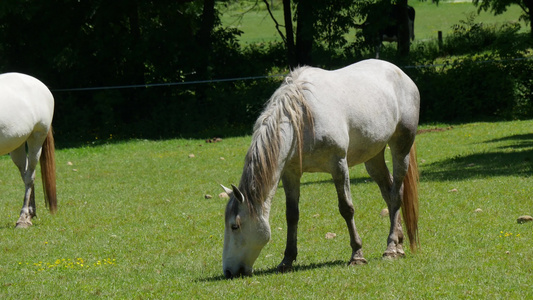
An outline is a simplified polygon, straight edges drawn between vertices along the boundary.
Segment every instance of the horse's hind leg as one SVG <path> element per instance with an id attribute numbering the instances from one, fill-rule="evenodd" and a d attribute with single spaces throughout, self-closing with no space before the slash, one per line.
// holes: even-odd
<path id="1" fill-rule="evenodd" d="M 335 170 L 332 174 L 338 196 L 339 206 L 339 210 L 346 222 L 348 228 L 350 239 L 350 243 L 352 250 L 352 254 L 349 263 L 351 265 L 366 264 L 367 262 L 362 253 L 362 241 L 356 229 L 354 218 L 354 208 L 351 197 L 349 172 L 346 158 L 342 158 L 337 162 Z"/>
<path id="2" fill-rule="evenodd" d="M 23 181 L 25 185 L 25 191 L 22 209 L 21 210 L 19 219 L 17 222 L 17 227 L 27 227 L 32 225 L 31 220 L 32 217 L 35 216 L 35 205 L 33 184 L 27 179 L 28 162 L 26 152 L 26 147 L 25 143 L 15 150 L 10 153 L 11 158 L 19 170 Z"/>
<path id="3" fill-rule="evenodd" d="M 380 153 L 370 160 L 365 163 L 366 170 L 372 178 L 378 185 L 388 208 L 391 225 L 389 234 L 387 240 L 387 248 L 383 256 L 385 257 L 392 258 L 400 257 L 405 255 L 402 244 L 404 237 L 401 222 L 400 214 L 402 186 L 401 186 L 405 173 L 401 174 L 397 171 L 397 167 L 394 168 L 395 174 L 395 178 L 391 177 L 390 173 L 386 165 L 384 157 L 384 148 Z"/>
<path id="4" fill-rule="evenodd" d="M 10 154 L 13 161 L 18 167 L 25 185 L 25 192 L 23 204 L 20 214 L 19 219 L 16 224 L 16 228 L 25 228 L 32 225 L 31 219 L 36 216 L 35 191 L 34 192 L 35 171 L 41 152 L 41 148 L 39 144 L 35 142 L 35 137 L 29 137 L 31 138 L 27 141 L 28 151 L 26 154 L 26 145 L 23 145 L 12 152 Z"/>

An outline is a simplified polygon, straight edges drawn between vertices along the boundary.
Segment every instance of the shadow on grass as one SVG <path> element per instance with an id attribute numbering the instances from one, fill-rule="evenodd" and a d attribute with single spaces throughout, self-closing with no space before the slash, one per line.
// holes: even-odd
<path id="1" fill-rule="evenodd" d="M 495 176 L 529 176 L 533 175 L 533 133 L 527 134 L 512 135 L 507 137 L 485 141 L 486 144 L 492 144 L 505 142 L 507 145 L 497 146 L 494 147 L 495 151 L 490 151 L 465 155 L 460 155 L 437 162 L 422 166 L 421 180 L 425 181 L 462 180 L 472 178 L 483 178 Z"/>
<path id="2" fill-rule="evenodd" d="M 0 224 L 0 231 L 7 230 L 15 230 L 16 221 L 15 219 L 12 223 L 6 222 L 2 224 Z"/>
<path id="3" fill-rule="evenodd" d="M 334 183 L 332 179 L 328 179 L 326 180 L 305 181 L 303 179 L 301 183 L 299 184 L 302 186 L 318 184 L 329 185 L 334 186 Z M 372 183 L 373 181 L 369 176 L 365 177 L 362 177 L 350 178 L 350 184 L 355 185 L 367 183 Z M 280 187 L 283 187 L 282 183 L 281 185 L 280 183 Z"/>
<path id="4" fill-rule="evenodd" d="M 533 176 L 533 133 L 512 135 L 497 139 L 488 140 L 482 143 L 489 144 L 496 144 L 501 143 L 502 145 L 494 145 L 494 150 L 466 155 L 459 155 L 433 163 L 424 165 L 418 165 L 421 170 L 421 181 L 428 181 L 462 180 L 472 178 L 483 178 L 495 176 Z M 360 184 L 372 184 L 373 180 L 369 177 L 350 178 L 351 186 L 356 186 Z M 302 181 L 301 186 L 315 184 L 329 184 L 333 185 L 333 181 L 330 179 L 326 180 L 312 181 Z"/>
<path id="5" fill-rule="evenodd" d="M 312 263 L 305 265 L 294 265 L 292 272 L 299 272 L 309 270 L 325 268 L 339 266 L 345 266 L 347 265 L 346 261 L 336 260 L 334 261 L 318 263 Z M 277 267 L 272 267 L 272 268 L 261 270 L 256 271 L 253 273 L 253 277 L 261 276 L 265 276 L 269 275 L 278 274 Z M 226 280 L 226 278 L 222 275 L 203 278 L 197 279 L 197 281 L 202 282 L 214 282 Z"/>

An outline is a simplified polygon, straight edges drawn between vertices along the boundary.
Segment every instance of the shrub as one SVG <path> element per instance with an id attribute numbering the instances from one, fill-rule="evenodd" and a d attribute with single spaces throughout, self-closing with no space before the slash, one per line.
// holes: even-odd
<path id="1" fill-rule="evenodd" d="M 498 60 L 494 55 L 483 55 L 481 56 L 472 56 L 447 62 L 441 67 L 420 68 L 408 71 L 419 87 L 421 95 L 421 120 L 425 122 L 446 121 L 468 121 L 490 119 L 509 119 L 533 117 L 532 108 L 533 99 L 531 90 L 533 83 L 528 74 L 532 71 L 530 61 L 504 60 Z"/>

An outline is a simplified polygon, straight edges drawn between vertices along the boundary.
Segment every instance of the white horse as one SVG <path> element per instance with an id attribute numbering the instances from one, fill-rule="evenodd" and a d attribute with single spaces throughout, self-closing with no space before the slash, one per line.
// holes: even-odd
<path id="1" fill-rule="evenodd" d="M 38 160 L 40 160 L 45 202 L 53 214 L 57 208 L 55 172 L 54 142 L 51 125 L 54 111 L 54 99 L 48 88 L 40 81 L 30 76 L 18 73 L 0 74 L 0 156 L 9 153 L 13 161 L 19 170 L 25 185 L 25 191 L 24 200 L 19 219 L 16 223 L 17 227 L 25 228 L 32 225 L 31 218 L 36 216 L 35 196 L 34 191 L 35 172 Z"/>
<path id="2" fill-rule="evenodd" d="M 391 224 L 384 257 L 395 258 L 405 255 L 402 245 L 404 239 L 399 212 L 401 207 L 412 251 L 416 250 L 417 243 L 418 195 L 417 191 L 418 175 L 414 142 L 418 124 L 420 96 L 417 87 L 409 77 L 393 64 L 377 60 L 366 60 L 332 72 L 317 68 L 305 67 L 294 70 L 273 95 L 255 125 L 251 145 L 247 153 L 239 187 L 232 185 L 232 189 L 224 188 L 230 196 L 225 212 L 225 232 L 223 254 L 223 273 L 228 278 L 251 274 L 253 265 L 261 250 L 270 239 L 269 213 L 272 199 L 281 178 L 286 196 L 287 242 L 284 257 L 277 269 L 282 272 L 290 270 L 297 256 L 297 226 L 299 215 L 300 178 L 303 172 L 326 172 L 331 174 L 337 191 L 340 212 L 347 224 L 352 252 L 349 265 L 366 264 L 362 251 L 362 241 L 356 230 L 350 187 L 349 167 L 364 162 L 369 174 L 379 186 L 390 213 Z M 393 160 L 393 172 L 392 177 L 384 161 L 384 150 L 389 145 Z"/>

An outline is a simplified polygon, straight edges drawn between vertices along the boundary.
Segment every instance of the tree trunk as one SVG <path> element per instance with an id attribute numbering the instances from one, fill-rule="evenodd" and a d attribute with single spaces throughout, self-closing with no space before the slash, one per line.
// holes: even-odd
<path id="1" fill-rule="evenodd" d="M 312 60 L 311 55 L 313 43 L 314 34 L 314 30 L 313 1 L 309 0 L 299 0 L 297 3 L 297 19 L 296 42 L 296 49 L 297 65 L 312 65 Z"/>
<path id="2" fill-rule="evenodd" d="M 197 80 L 207 80 L 211 78 L 211 75 L 209 70 L 212 60 L 212 37 L 215 21 L 215 0 L 204 0 L 202 15 L 202 23 L 196 38 L 199 49 L 198 50 L 198 59 L 196 62 L 197 66 L 196 71 L 196 76 Z M 196 95 L 198 112 L 204 111 L 206 104 L 207 106 L 209 84 L 200 84 L 196 86 Z"/>
<path id="3" fill-rule="evenodd" d="M 140 6 L 138 0 L 134 0 L 127 3 L 123 2 L 125 10 L 127 11 L 127 17 L 129 24 L 129 31 L 131 39 L 128 40 L 129 51 L 127 54 L 127 63 L 123 67 L 125 83 L 136 85 L 145 83 L 145 76 L 144 78 L 145 68 L 143 62 L 142 54 L 139 50 L 139 46 L 141 43 L 141 33 L 139 15 Z M 131 89 L 122 91 L 123 95 L 127 98 L 129 103 L 121 107 L 122 115 L 122 120 L 126 122 L 132 122 L 138 120 L 140 115 L 146 110 L 147 103 L 142 98 L 137 90 Z"/>
<path id="4" fill-rule="evenodd" d="M 208 70 L 210 63 L 211 59 L 212 45 L 212 35 L 213 29 L 215 22 L 215 0 L 204 0 L 203 10 L 202 15 L 202 24 L 197 36 L 197 42 L 200 49 L 199 50 L 200 57 L 199 58 L 198 64 L 197 74 L 202 77 L 200 80 L 204 80 L 209 77 Z"/>
<path id="5" fill-rule="evenodd" d="M 131 42 L 130 47 L 134 53 L 132 53 L 131 62 L 132 66 L 132 74 L 128 75 L 132 77 L 131 84 L 144 84 L 144 73 L 145 69 L 144 67 L 143 60 L 139 55 L 138 47 L 141 43 L 141 33 L 139 17 L 139 5 L 138 1 L 131 1 L 129 5 L 130 8 L 128 17 L 130 26 Z"/>
<path id="6" fill-rule="evenodd" d="M 397 2 L 398 8 L 398 12 L 399 16 L 398 23 L 398 55 L 403 59 L 407 59 L 409 55 L 410 45 L 410 39 L 409 28 L 408 21 L 409 23 L 407 4 L 408 6 L 408 0 L 400 0 Z"/>
<path id="7" fill-rule="evenodd" d="M 529 18 L 530 32 L 530 36 L 532 40 L 533 38 L 533 0 L 522 0 L 524 1 L 524 5 L 527 9 L 526 14 L 527 14 Z"/>
<path id="8" fill-rule="evenodd" d="M 292 19 L 291 0 L 283 0 L 283 7 L 286 38 L 287 55 L 289 67 L 291 69 L 295 69 L 298 65 L 294 40 L 294 33 L 292 23 Z"/>

